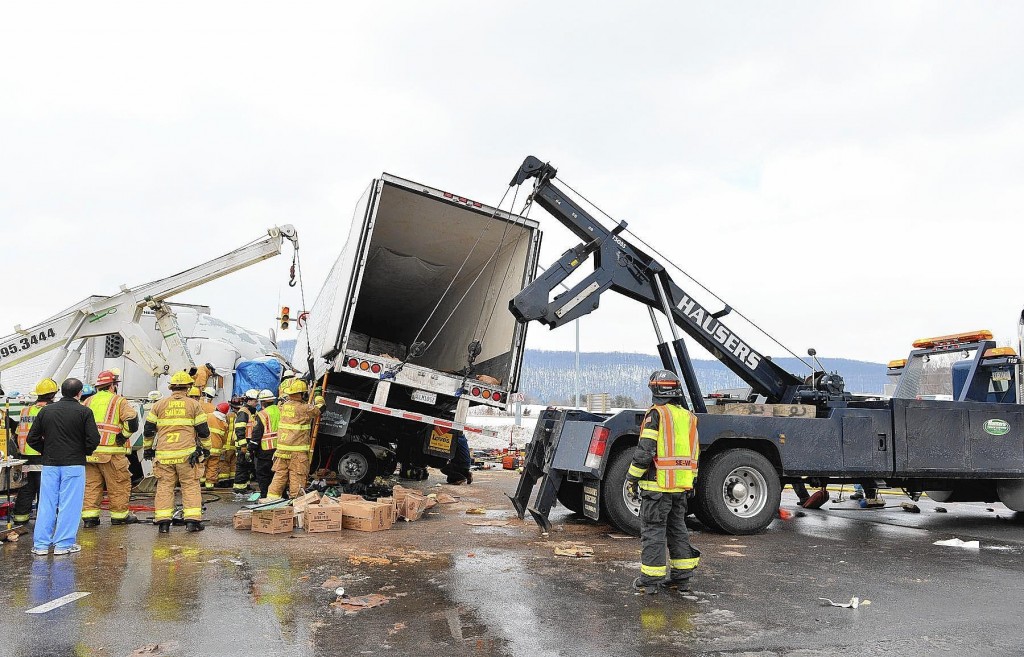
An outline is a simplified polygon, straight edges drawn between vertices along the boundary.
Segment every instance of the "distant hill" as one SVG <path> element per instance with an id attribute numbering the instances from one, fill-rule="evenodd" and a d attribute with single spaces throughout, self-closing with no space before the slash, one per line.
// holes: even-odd
<path id="1" fill-rule="evenodd" d="M 658 357 L 646 354 L 618 352 L 580 352 L 580 394 L 603 393 L 630 398 L 644 405 L 649 396 L 646 382 L 651 372 L 662 367 Z M 520 388 L 532 403 L 565 403 L 575 395 L 574 376 L 575 352 L 526 350 Z M 837 358 L 831 359 L 822 358 L 821 362 L 828 371 L 837 371 L 845 378 L 847 391 L 863 393 L 881 393 L 887 380 L 885 364 Z M 705 394 L 721 389 L 744 386 L 743 382 L 718 360 L 693 360 L 698 380 Z M 809 373 L 806 367 L 795 358 L 775 358 L 775 362 L 795 374 L 802 375 Z M 281 353 L 290 358 L 295 346 L 295 340 L 282 340 L 277 344 Z"/>
<path id="2" fill-rule="evenodd" d="M 643 404 L 650 397 L 646 382 L 651 372 L 661 368 L 660 358 L 653 355 L 618 352 L 580 352 L 580 395 L 591 393 L 608 393 L 613 396 L 629 397 Z M 575 352 L 526 350 L 520 388 L 530 400 L 539 403 L 564 403 L 574 396 Z M 828 371 L 837 371 L 844 377 L 847 391 L 865 393 L 882 393 L 886 379 L 887 366 L 883 364 L 836 358 L 819 360 Z M 692 360 L 700 386 L 705 394 L 721 389 L 741 387 L 745 384 L 718 360 Z M 798 375 L 809 374 L 809 369 L 795 358 L 774 358 L 778 365 Z"/>

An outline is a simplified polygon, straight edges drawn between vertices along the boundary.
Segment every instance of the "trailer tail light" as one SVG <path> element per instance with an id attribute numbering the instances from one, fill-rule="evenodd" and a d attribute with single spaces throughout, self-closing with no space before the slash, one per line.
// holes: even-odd
<path id="1" fill-rule="evenodd" d="M 484 389 L 481 394 L 481 396 L 485 399 L 489 399 L 491 396 L 491 392 L 488 390 Z"/>
<path id="2" fill-rule="evenodd" d="M 382 368 L 380 364 L 375 363 L 370 365 L 370 371 L 376 374 L 380 372 Z"/>
<path id="3" fill-rule="evenodd" d="M 355 358 L 349 358 L 347 362 L 348 366 L 352 368 L 354 368 L 358 367 L 359 363 L 359 361 Z"/>
<path id="4" fill-rule="evenodd" d="M 369 362 L 365 361 L 363 361 L 359 363 L 359 368 L 364 371 L 369 370 L 370 366 Z"/>
<path id="5" fill-rule="evenodd" d="M 502 398 L 502 395 L 498 392 L 494 392 L 491 397 L 493 401 L 500 402 Z"/>
<path id="6" fill-rule="evenodd" d="M 474 387 L 471 392 L 473 396 L 480 396 L 482 390 L 478 387 Z"/>
<path id="7" fill-rule="evenodd" d="M 605 455 L 607 446 L 607 442 L 610 432 L 608 428 L 601 426 L 596 426 L 593 431 L 585 462 L 585 466 L 592 469 L 599 469 Z"/>

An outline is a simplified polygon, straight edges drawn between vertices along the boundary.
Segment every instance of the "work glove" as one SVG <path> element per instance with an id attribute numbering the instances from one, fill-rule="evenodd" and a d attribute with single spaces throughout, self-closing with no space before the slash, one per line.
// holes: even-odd
<path id="1" fill-rule="evenodd" d="M 324 397 L 319 395 L 314 398 L 313 405 L 319 408 L 325 407 L 326 402 Z"/>
<path id="2" fill-rule="evenodd" d="M 143 460 L 153 460 L 155 457 L 155 449 L 151 448 L 145 448 L 143 452 Z"/>
<path id="3" fill-rule="evenodd" d="M 206 460 L 203 455 L 203 451 L 201 448 L 197 448 L 188 458 L 188 462 L 190 466 L 195 467 Z"/>
<path id="4" fill-rule="evenodd" d="M 115 439 L 115 444 L 120 447 L 125 446 L 129 438 L 123 434 L 118 434 Z"/>
<path id="5" fill-rule="evenodd" d="M 638 481 L 634 480 L 628 480 L 626 484 L 626 489 L 630 496 L 636 498 L 639 494 L 638 485 Z"/>

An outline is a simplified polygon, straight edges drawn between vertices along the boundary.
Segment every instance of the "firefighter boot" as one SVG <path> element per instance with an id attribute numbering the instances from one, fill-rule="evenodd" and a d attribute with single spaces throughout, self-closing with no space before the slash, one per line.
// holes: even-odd
<path id="1" fill-rule="evenodd" d="M 100 520 L 98 517 L 83 518 L 83 528 L 94 528 L 100 526 Z"/>
<path id="2" fill-rule="evenodd" d="M 118 519 L 114 518 L 111 519 L 111 525 L 113 526 L 135 524 L 139 522 L 138 517 L 133 514 L 129 513 L 126 517 Z"/>
<path id="3" fill-rule="evenodd" d="M 170 529 L 171 523 L 170 521 L 162 521 L 157 524 L 159 533 L 166 534 L 170 533 Z"/>
<path id="4" fill-rule="evenodd" d="M 196 532 L 203 531 L 204 527 L 200 521 L 192 520 L 186 520 L 185 522 L 186 532 Z"/>

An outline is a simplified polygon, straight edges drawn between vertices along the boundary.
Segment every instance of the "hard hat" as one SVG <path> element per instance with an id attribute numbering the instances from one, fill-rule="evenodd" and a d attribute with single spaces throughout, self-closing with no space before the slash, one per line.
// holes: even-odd
<path id="1" fill-rule="evenodd" d="M 180 371 L 171 376 L 170 383 L 171 386 L 189 386 L 194 383 L 194 379 L 185 371 Z"/>
<path id="2" fill-rule="evenodd" d="M 314 398 L 314 405 L 319 406 L 324 406 L 326 403 L 324 396 L 318 395 Z"/>
<path id="3" fill-rule="evenodd" d="M 200 397 L 201 393 L 198 387 L 194 386 L 194 385 L 189 388 L 187 392 L 187 396 L 196 398 Z"/>
<path id="4" fill-rule="evenodd" d="M 94 385 L 84 384 L 81 394 L 80 399 L 84 400 L 96 394 L 97 389 Z"/>
<path id="5" fill-rule="evenodd" d="M 211 398 L 216 397 L 216 390 L 213 386 L 208 386 L 202 390 L 202 394 Z"/>
<path id="6" fill-rule="evenodd" d="M 258 397 L 259 401 L 269 401 L 276 400 L 277 396 L 271 391 L 266 389 L 259 392 Z"/>
<path id="7" fill-rule="evenodd" d="M 287 390 L 287 394 L 299 394 L 304 393 L 308 391 L 308 387 L 305 381 L 301 380 L 293 380 L 291 384 Z"/>
<path id="8" fill-rule="evenodd" d="M 95 384 L 98 387 L 105 387 L 118 382 L 118 376 L 112 370 L 104 370 L 98 374 Z"/>
<path id="9" fill-rule="evenodd" d="M 677 374 L 667 370 L 659 370 L 652 373 L 649 380 L 649 387 L 652 393 L 655 398 L 677 398 L 683 396 L 682 384 Z"/>
<path id="10" fill-rule="evenodd" d="M 244 396 L 250 400 L 257 400 L 259 397 L 259 392 L 255 389 L 250 389 L 245 392 Z"/>
<path id="11" fill-rule="evenodd" d="M 230 404 L 226 402 L 222 402 L 216 406 L 216 410 L 221 413 L 226 414 L 230 412 Z"/>
<path id="12" fill-rule="evenodd" d="M 39 380 L 33 391 L 35 395 L 39 396 L 57 393 L 59 389 L 58 383 L 50 378 Z"/>
<path id="13" fill-rule="evenodd" d="M 158 401 L 161 397 L 160 393 L 155 390 L 149 392 L 147 397 L 149 401 L 154 402 Z"/>

